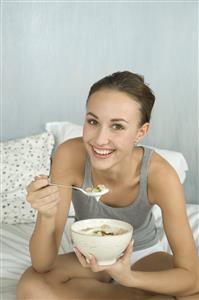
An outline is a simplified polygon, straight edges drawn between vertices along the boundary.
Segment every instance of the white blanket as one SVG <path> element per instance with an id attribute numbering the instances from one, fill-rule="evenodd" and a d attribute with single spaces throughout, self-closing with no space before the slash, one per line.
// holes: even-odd
<path id="1" fill-rule="evenodd" d="M 1 269 L 1 290 L 0 299 L 5 300 L 13 300 L 17 298 L 15 296 L 16 292 L 16 285 L 21 275 L 27 267 L 31 265 L 29 254 L 29 248 L 28 246 L 30 237 L 34 227 L 34 223 L 29 224 L 19 224 L 15 225 L 1 224 L 0 230 L 1 236 L 1 251 L 0 255 Z M 187 211 L 190 223 L 196 243 L 198 254 L 199 256 L 199 205 L 187 205 Z M 155 216 L 156 222 L 160 235 L 161 242 L 163 245 L 165 251 L 171 252 L 165 235 L 162 226 L 162 222 L 161 215 L 160 211 L 158 207 L 154 207 L 153 211 Z M 72 246 L 70 237 L 69 232 L 70 224 L 74 221 L 70 217 L 67 222 L 60 249 L 60 253 L 68 252 L 72 251 Z"/>

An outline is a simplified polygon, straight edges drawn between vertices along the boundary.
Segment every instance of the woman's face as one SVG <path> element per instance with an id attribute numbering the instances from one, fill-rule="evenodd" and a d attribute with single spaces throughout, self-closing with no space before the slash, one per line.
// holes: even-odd
<path id="1" fill-rule="evenodd" d="M 139 104 L 131 98 L 125 93 L 109 89 L 105 89 L 96 92 L 90 96 L 87 106 L 86 115 L 83 133 L 83 140 L 87 151 L 89 155 L 94 168 L 102 170 L 108 169 L 122 162 L 131 157 L 134 143 L 142 134 L 142 129 L 138 126 L 140 119 L 140 115 Z"/>

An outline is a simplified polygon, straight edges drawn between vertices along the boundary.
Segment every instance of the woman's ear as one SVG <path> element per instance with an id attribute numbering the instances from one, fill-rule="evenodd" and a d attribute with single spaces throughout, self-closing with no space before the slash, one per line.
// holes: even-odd
<path id="1" fill-rule="evenodd" d="M 138 143 L 146 136 L 149 131 L 149 128 L 150 124 L 148 123 L 144 123 L 138 130 L 136 137 L 136 143 Z"/>

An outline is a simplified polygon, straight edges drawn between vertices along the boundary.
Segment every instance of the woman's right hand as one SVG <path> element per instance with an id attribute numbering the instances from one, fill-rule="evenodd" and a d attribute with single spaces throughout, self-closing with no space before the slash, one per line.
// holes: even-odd
<path id="1" fill-rule="evenodd" d="M 58 188 L 58 187 L 49 185 L 48 176 L 42 175 L 40 176 L 36 176 L 34 181 L 31 182 L 27 187 L 27 195 L 26 200 L 30 203 L 32 208 L 36 209 L 40 214 L 48 218 L 50 217 L 54 217 L 56 214 L 58 206 L 60 199 Z"/>

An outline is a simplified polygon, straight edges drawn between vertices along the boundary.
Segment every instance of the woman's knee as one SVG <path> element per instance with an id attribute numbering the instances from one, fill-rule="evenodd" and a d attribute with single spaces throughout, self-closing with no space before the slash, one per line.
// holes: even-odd
<path id="1" fill-rule="evenodd" d="M 48 286 L 42 274 L 38 273 L 31 267 L 24 272 L 19 281 L 17 285 L 17 289 L 16 293 L 17 297 L 18 300 L 36 299 L 40 299 L 38 297 L 38 295 L 43 293 L 48 287 Z"/>

